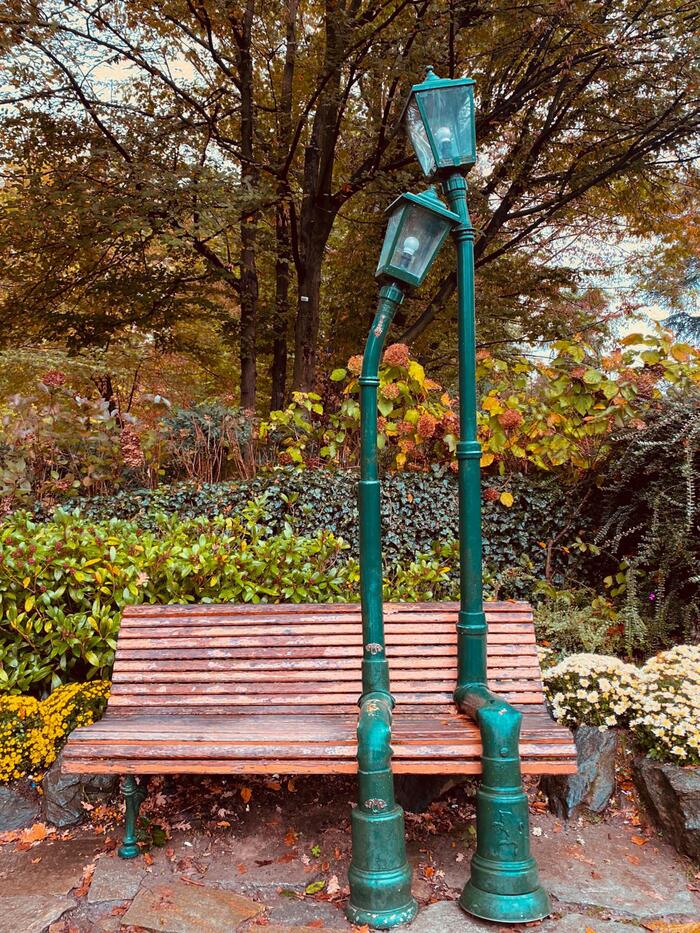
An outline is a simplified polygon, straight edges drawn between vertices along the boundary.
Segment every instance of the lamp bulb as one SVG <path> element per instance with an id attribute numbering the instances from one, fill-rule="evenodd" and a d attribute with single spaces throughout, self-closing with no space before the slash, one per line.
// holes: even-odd
<path id="1" fill-rule="evenodd" d="M 448 127 L 444 126 L 437 129 L 435 136 L 437 142 L 441 144 L 450 143 L 452 142 L 452 130 Z"/>
<path id="2" fill-rule="evenodd" d="M 403 247 L 403 253 L 409 256 L 413 257 L 420 247 L 420 242 L 418 238 L 414 236 L 409 236 L 404 240 Z"/>

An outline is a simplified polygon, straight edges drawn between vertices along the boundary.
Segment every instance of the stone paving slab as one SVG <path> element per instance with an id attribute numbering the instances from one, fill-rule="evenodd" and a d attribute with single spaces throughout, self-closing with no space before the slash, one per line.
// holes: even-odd
<path id="1" fill-rule="evenodd" d="M 686 917 L 693 919 L 700 917 L 700 898 L 688 890 L 687 879 L 675 853 L 670 847 L 655 839 L 640 847 L 632 843 L 633 828 L 604 823 L 585 825 L 585 843 L 574 822 L 557 834 L 547 832 L 533 839 L 533 853 L 538 863 L 541 880 L 546 890 L 561 903 L 581 907 L 599 907 L 621 917 L 640 920 Z"/>
<path id="2" fill-rule="evenodd" d="M 268 916 L 271 923 L 279 925 L 284 924 L 303 926 L 315 921 L 322 921 L 324 925 L 323 929 L 336 928 L 345 932 L 354 929 L 339 908 L 328 902 L 314 900 L 313 898 L 303 899 L 288 897 L 280 897 L 273 902 L 268 901 L 265 905 L 268 909 Z M 268 933 L 269 927 L 264 927 L 265 933 Z"/>
<path id="3" fill-rule="evenodd" d="M 588 929 L 598 933 L 634 933 L 643 929 L 635 923 L 631 923 L 604 920 L 578 913 L 569 914 L 559 919 L 550 919 L 538 926 L 514 925 L 506 925 L 484 921 L 471 917 L 461 910 L 456 901 L 443 901 L 431 905 L 421 910 L 416 918 L 409 926 L 405 927 L 406 933 L 502 933 L 530 933 L 584 933 Z"/>
<path id="4" fill-rule="evenodd" d="M 95 839 L 77 840 L 48 840 L 39 845 L 24 851 L 9 853 L 0 870 L 0 888 L 4 896 L 35 896 L 40 897 L 66 895 L 72 889 L 81 885 L 84 869 L 101 849 L 103 840 Z M 17 927 L 14 933 L 19 933 L 22 927 Z"/>
<path id="5" fill-rule="evenodd" d="M 0 933 L 43 933 L 49 925 L 58 920 L 70 909 L 75 906 L 75 901 L 71 898 L 63 896 L 39 895 L 7 895 L 3 892 L 1 900 L 0 919 Z"/>
<path id="6" fill-rule="evenodd" d="M 92 904 L 107 901 L 122 901 L 134 899 L 146 874 L 142 859 L 123 860 L 114 854 L 110 856 L 104 856 L 97 861 L 92 881 L 87 896 L 88 903 Z"/>
<path id="7" fill-rule="evenodd" d="M 255 916 L 263 910 L 262 905 L 234 893 L 203 885 L 187 884 L 179 880 L 170 884 L 141 889 L 122 919 L 123 924 L 166 933 L 218 933 L 235 930 L 239 924 Z"/>

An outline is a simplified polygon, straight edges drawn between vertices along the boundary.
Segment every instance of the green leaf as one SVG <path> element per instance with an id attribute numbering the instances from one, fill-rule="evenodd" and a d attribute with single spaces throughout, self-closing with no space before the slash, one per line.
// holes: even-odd
<path id="1" fill-rule="evenodd" d="M 347 370 L 344 368 L 337 368 L 332 371 L 330 375 L 330 379 L 335 382 L 339 382 L 345 379 L 347 375 Z"/>
<path id="2" fill-rule="evenodd" d="M 326 885 L 325 880 L 320 880 L 311 883 L 305 887 L 305 894 L 309 895 L 313 895 L 318 893 L 324 889 Z"/>

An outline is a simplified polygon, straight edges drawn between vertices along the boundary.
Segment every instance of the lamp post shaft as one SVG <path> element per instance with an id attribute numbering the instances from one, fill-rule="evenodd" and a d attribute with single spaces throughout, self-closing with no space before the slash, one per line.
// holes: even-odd
<path id="1" fill-rule="evenodd" d="M 457 446 L 460 548 L 460 607 L 457 627 L 458 647 L 457 690 L 473 684 L 486 684 L 486 656 L 487 628 L 483 605 L 480 461 L 482 449 L 477 436 L 476 349 L 474 280 L 474 231 L 468 211 L 466 182 L 461 172 L 452 172 L 443 182 L 443 190 L 452 210 L 460 217 L 460 223 L 452 231 L 457 251 L 458 336 L 460 438 Z"/>

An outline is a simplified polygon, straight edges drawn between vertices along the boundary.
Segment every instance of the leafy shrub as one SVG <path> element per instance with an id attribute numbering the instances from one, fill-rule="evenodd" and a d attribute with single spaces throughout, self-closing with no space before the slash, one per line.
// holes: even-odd
<path id="1" fill-rule="evenodd" d="M 99 492 L 112 488 L 118 481 L 124 466 L 120 441 L 121 427 L 106 401 L 85 398 L 68 387 L 62 373 L 54 372 L 45 375 L 33 395 L 12 397 L 2 420 L 5 441 L 0 462 L 0 497 L 9 497 L 19 501 L 29 501 L 34 498 L 56 500 L 81 491 Z"/>
<path id="2" fill-rule="evenodd" d="M 555 588 L 538 581 L 534 588 L 535 598 L 534 618 L 538 641 L 556 646 L 557 651 L 564 654 L 583 652 L 591 654 L 603 654 L 618 653 L 624 648 L 624 625 L 620 620 L 620 615 L 611 600 L 598 594 L 590 587 L 579 587 L 572 590 Z"/>
<path id="3" fill-rule="evenodd" d="M 238 409 L 233 409 L 215 401 L 197 404 L 189 408 L 180 408 L 161 419 L 158 429 L 165 447 L 162 455 L 165 460 L 164 467 L 171 476 L 178 479 L 185 478 L 211 483 L 218 482 L 224 477 L 233 474 L 248 478 L 256 473 L 253 452 L 253 441 L 255 422 L 253 416 Z"/>
<path id="4" fill-rule="evenodd" d="M 546 695 L 554 716 L 561 723 L 573 727 L 583 724 L 598 727 L 601 731 L 625 724 L 629 716 L 638 675 L 637 668 L 614 657 L 591 654 L 574 654 L 543 671 L 543 681 Z"/>
<path id="5" fill-rule="evenodd" d="M 634 742 L 652 758 L 683 764 L 700 765 L 700 646 L 679 645 L 650 659 L 641 669 L 633 701 L 633 714 L 630 725 Z"/>
<path id="6" fill-rule="evenodd" d="M 386 452 L 385 461 L 396 469 L 422 469 L 431 464 L 455 464 L 452 456 L 456 448 L 458 423 L 453 400 L 439 384 L 426 376 L 423 366 L 411 357 L 408 348 L 402 344 L 393 344 L 386 348 L 379 371 L 378 406 L 378 447 Z M 342 390 L 340 395 L 325 401 L 316 393 L 294 393 L 291 404 L 284 411 L 273 411 L 260 428 L 260 439 L 274 444 L 281 463 L 317 465 L 321 461 L 347 467 L 357 462 L 359 449 L 359 424 L 360 414 L 358 377 L 363 359 L 356 355 L 350 359 L 347 368 L 335 369 L 329 378 Z"/>
<path id="7" fill-rule="evenodd" d="M 275 534 L 265 525 L 262 505 L 250 504 L 239 517 L 183 520 L 159 518 L 153 530 L 142 531 L 135 524 L 116 519 L 103 523 L 87 523 L 79 513 L 56 512 L 53 522 L 38 524 L 25 513 L 14 513 L 0 528 L 0 688 L 5 692 L 33 692 L 68 681 L 109 675 L 123 606 L 136 603 L 245 602 L 320 602 L 350 599 L 357 585 L 357 562 L 344 560 L 345 543 L 327 530 L 310 537 L 295 537 L 289 524 Z"/>
<path id="8" fill-rule="evenodd" d="M 43 702 L 29 696 L 0 696 L 0 783 L 45 771 L 55 759 L 70 731 L 77 727 L 91 724 L 101 716 L 109 694 L 110 684 L 104 681 L 94 681 L 89 684 L 73 684 L 59 687 Z"/>
<path id="9" fill-rule="evenodd" d="M 596 541 L 613 561 L 622 561 L 621 566 L 614 566 L 605 581 L 611 593 L 623 599 L 627 627 L 636 633 L 635 641 L 655 650 L 683 637 L 694 642 L 700 635 L 700 504 L 700 390 L 692 387 L 682 395 L 669 394 L 641 429 L 624 433 L 618 437 L 618 454 L 600 481 L 603 487 L 599 515 L 594 518 L 600 529 Z"/>
<path id="10" fill-rule="evenodd" d="M 686 344 L 674 343 L 671 333 L 660 331 L 650 335 L 630 335 L 610 354 L 602 357 L 580 341 L 557 341 L 552 346 L 555 354 L 551 359 L 534 361 L 524 356 L 508 361 L 495 358 L 483 350 L 479 355 L 478 376 L 482 390 L 479 432 L 483 447 L 482 466 L 503 475 L 535 469 L 558 472 L 567 483 L 599 470 L 606 462 L 615 447 L 615 432 L 627 426 L 638 430 L 649 412 L 655 411 L 669 393 L 679 396 L 700 386 L 700 351 Z"/>

